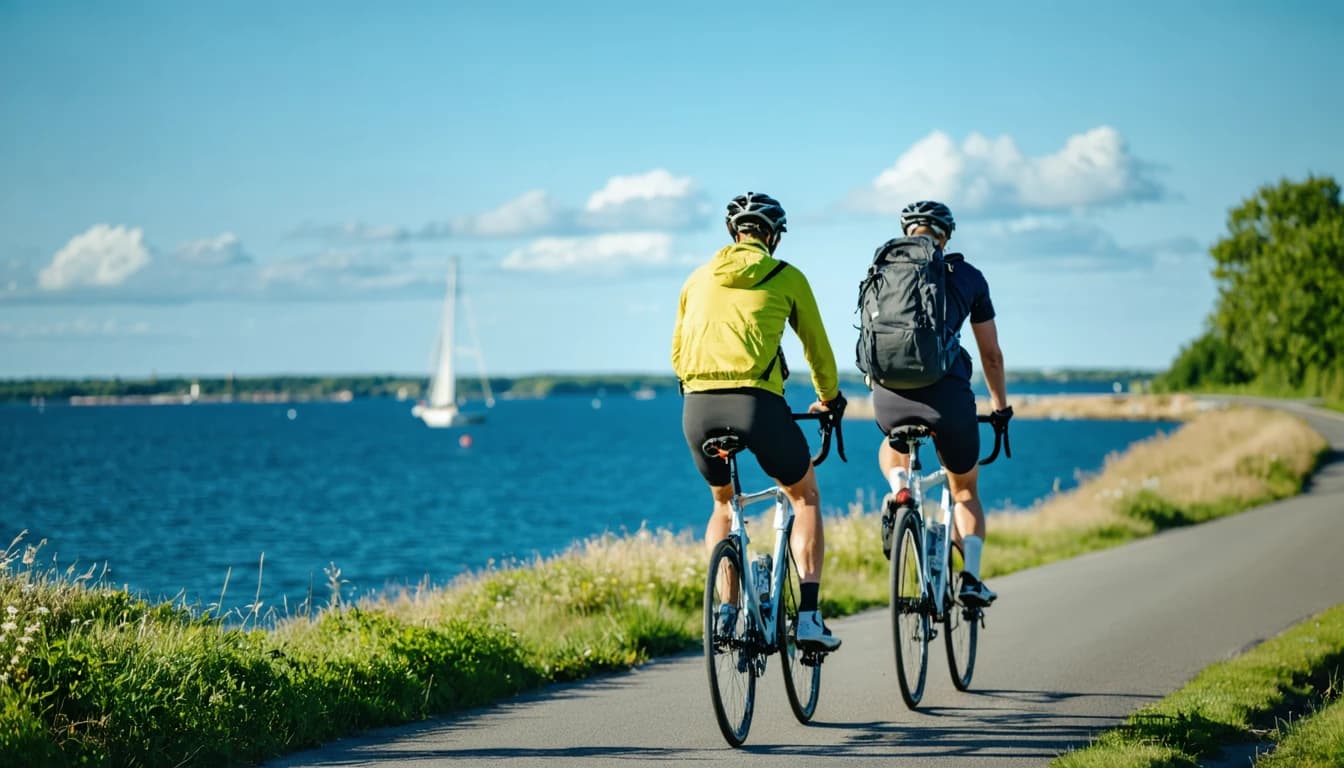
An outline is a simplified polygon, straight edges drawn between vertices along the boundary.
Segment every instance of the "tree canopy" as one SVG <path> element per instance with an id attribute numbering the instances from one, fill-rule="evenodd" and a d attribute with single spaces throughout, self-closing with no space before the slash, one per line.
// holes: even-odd
<path id="1" fill-rule="evenodd" d="M 1258 383 L 1271 390 L 1318 390 L 1322 381 L 1344 376 L 1341 354 L 1344 350 L 1344 206 L 1339 185 L 1332 177 L 1312 177 L 1300 182 L 1285 180 L 1266 186 L 1228 213 L 1228 233 L 1211 248 L 1218 295 L 1205 335 L 1183 349 L 1162 382 L 1177 388 Z"/>

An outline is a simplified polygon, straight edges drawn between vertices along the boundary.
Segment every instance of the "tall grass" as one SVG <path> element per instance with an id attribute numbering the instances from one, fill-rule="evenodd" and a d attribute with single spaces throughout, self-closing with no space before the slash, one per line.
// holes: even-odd
<path id="1" fill-rule="evenodd" d="M 77 574 L 38 564 L 40 545 L 16 540 L 0 558 L 0 764 L 32 766 L 119 765 L 245 765 L 370 727 L 412 720 L 492 701 L 544 684 L 627 667 L 656 656 L 691 649 L 699 642 L 705 548 L 692 536 L 642 530 L 628 537 L 605 536 L 579 543 L 560 556 L 468 574 L 445 588 L 421 587 L 348 604 L 341 598 L 339 570 L 329 570 L 331 596 L 326 606 L 295 617 L 267 620 L 254 611 L 225 619 L 205 609 L 168 603 L 152 605 L 103 584 L 93 573 Z M 1100 476 L 1026 514 L 992 517 L 984 568 L 990 576 L 1057 559 L 1295 492 L 1323 450 L 1324 442 L 1296 418 L 1266 411 L 1228 411 L 1204 415 L 1172 435 L 1156 438 L 1110 459 Z M 832 616 L 886 603 L 886 570 L 875 512 L 853 504 L 846 514 L 828 519 L 823 608 Z"/>

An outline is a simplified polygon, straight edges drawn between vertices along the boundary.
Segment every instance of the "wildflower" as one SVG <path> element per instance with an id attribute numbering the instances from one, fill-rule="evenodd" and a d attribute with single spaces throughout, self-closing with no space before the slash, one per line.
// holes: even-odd
<path id="1" fill-rule="evenodd" d="M 6 612 L 9 616 L 13 617 L 19 613 L 19 609 L 12 605 L 6 606 Z"/>
<path id="2" fill-rule="evenodd" d="M 50 609 L 45 606 L 39 606 L 36 610 L 37 613 L 41 615 L 46 615 L 50 614 Z"/>
<path id="3" fill-rule="evenodd" d="M 11 621 L 0 624 L 0 630 L 7 632 L 17 629 L 18 625 L 14 621 Z"/>

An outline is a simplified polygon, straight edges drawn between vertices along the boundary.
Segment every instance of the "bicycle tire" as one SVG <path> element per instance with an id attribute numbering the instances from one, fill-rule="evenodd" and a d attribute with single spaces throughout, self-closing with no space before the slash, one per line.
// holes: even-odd
<path id="1" fill-rule="evenodd" d="M 924 576 L 921 553 L 922 549 L 923 529 L 919 516 L 909 509 L 900 509 L 893 532 L 893 545 L 890 563 L 890 611 L 897 676 L 902 697 L 908 707 L 915 710 L 922 698 L 927 674 L 929 636 L 931 627 L 927 603 L 921 595 Z"/>
<path id="2" fill-rule="evenodd" d="M 723 736 L 732 747 L 740 746 L 747 737 L 753 716 L 757 669 L 757 643 L 751 637 L 750 624 L 742 582 L 742 557 L 734 539 L 724 539 L 715 545 L 711 554 L 704 596 L 704 646 L 709 684 L 715 717 Z M 719 627 L 720 606 L 725 605 L 725 599 L 736 608 L 736 620 L 731 628 Z"/>
<path id="3" fill-rule="evenodd" d="M 948 581 L 947 592 L 944 597 L 944 635 L 950 675 L 955 688 L 960 691 L 968 690 L 973 676 L 977 650 L 981 608 L 965 606 L 959 602 L 960 575 L 963 567 L 961 545 L 954 542 L 949 555 L 949 574 L 953 575 Z"/>
<path id="4" fill-rule="evenodd" d="M 796 641 L 798 621 L 798 603 L 800 592 L 798 577 L 790 546 L 785 562 L 785 570 L 781 595 L 777 596 L 776 602 L 782 612 L 778 621 L 777 643 L 781 651 L 783 673 L 787 698 L 796 719 L 803 724 L 809 723 L 814 715 L 820 694 L 822 654 L 800 649 Z M 791 525 L 785 532 L 785 541 L 790 541 Z"/>

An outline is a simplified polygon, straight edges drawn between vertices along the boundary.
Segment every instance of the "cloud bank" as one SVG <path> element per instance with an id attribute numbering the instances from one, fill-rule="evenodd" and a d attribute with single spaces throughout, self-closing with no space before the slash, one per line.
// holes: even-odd
<path id="1" fill-rule="evenodd" d="M 601 188 L 590 194 L 582 207 L 565 206 L 544 190 L 531 190 L 492 209 L 427 223 L 418 227 L 371 226 L 360 223 L 347 223 L 335 225 L 302 225 L 292 236 L 342 242 L 410 242 L 456 238 L 485 239 L 588 235 L 646 230 L 672 231 L 692 229 L 708 223 L 709 206 L 697 184 L 689 177 L 679 177 L 664 169 L 655 169 L 646 173 L 609 178 Z"/>
<path id="2" fill-rule="evenodd" d="M 1010 136 L 990 138 L 974 132 L 959 144 L 939 130 L 917 141 L 869 184 L 852 195 L 848 208 L 886 215 L 896 214 L 910 201 L 932 198 L 947 203 L 954 211 L 1003 216 L 1109 206 L 1162 199 L 1166 191 L 1150 176 L 1150 167 L 1132 155 L 1119 132 L 1108 125 L 1070 137 L 1059 151 L 1039 157 L 1027 157 Z"/>

